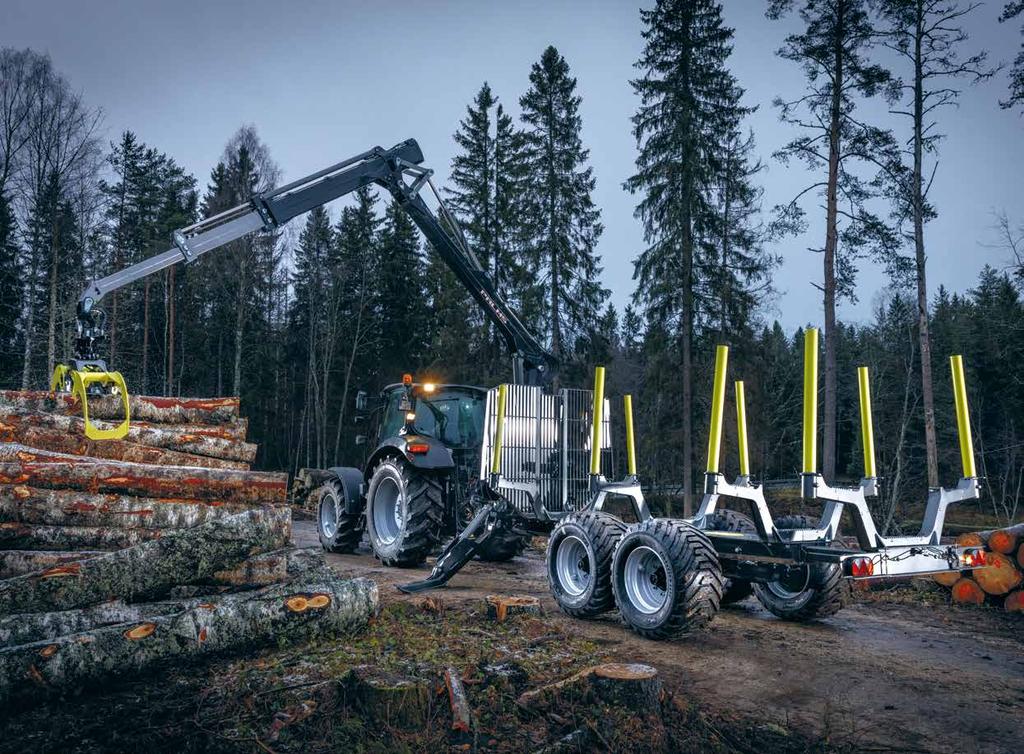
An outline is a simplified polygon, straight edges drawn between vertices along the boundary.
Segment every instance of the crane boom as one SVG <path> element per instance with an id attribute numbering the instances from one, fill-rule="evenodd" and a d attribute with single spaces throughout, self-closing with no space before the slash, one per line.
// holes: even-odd
<path id="1" fill-rule="evenodd" d="M 389 149 L 376 147 L 279 188 L 252 197 L 248 202 L 174 232 L 172 249 L 90 282 L 78 299 L 78 322 L 77 357 L 87 361 L 98 361 L 97 344 L 103 336 L 103 313 L 95 307 L 105 295 L 180 262 L 190 263 L 205 254 L 254 232 L 274 230 L 303 213 L 371 184 L 383 187 L 410 216 L 438 255 L 443 259 L 502 335 L 513 357 L 513 382 L 546 386 L 554 376 L 558 363 L 511 310 L 469 248 L 431 181 L 432 171 L 422 166 L 423 154 L 415 139 L 409 139 Z M 424 186 L 429 186 L 437 201 L 443 218 L 439 218 L 420 195 Z"/>

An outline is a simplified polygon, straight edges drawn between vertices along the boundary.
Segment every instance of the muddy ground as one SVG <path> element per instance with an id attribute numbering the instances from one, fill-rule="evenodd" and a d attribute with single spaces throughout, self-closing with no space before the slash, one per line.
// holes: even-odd
<path id="1" fill-rule="evenodd" d="M 860 751 L 1009 752 L 1024 752 L 1024 619 L 995 611 L 948 606 L 944 592 L 931 593 L 928 585 L 905 586 L 892 592 L 855 595 L 852 604 L 832 618 L 813 624 L 791 624 L 771 616 L 752 598 L 722 611 L 707 634 L 671 643 L 646 641 L 625 629 L 612 614 L 595 621 L 577 621 L 562 614 L 549 596 L 542 553 L 534 549 L 509 564 L 471 563 L 436 595 L 451 609 L 477 608 L 487 594 L 538 595 L 552 627 L 595 640 L 615 661 L 641 661 L 657 666 L 670 690 L 725 715 L 759 719 L 771 725 Z M 357 555 L 329 556 L 330 563 L 343 575 L 368 575 L 380 584 L 386 601 L 415 601 L 417 597 L 403 595 L 392 585 L 417 578 L 417 571 L 385 569 L 366 552 Z M 298 522 L 296 538 L 311 545 L 316 533 L 311 524 Z"/>
<path id="2" fill-rule="evenodd" d="M 127 678 L 18 709 L 0 710 L 0 752 L 147 752 L 299 753 L 528 752 L 690 752 L 814 754 L 864 752 L 943 752 L 999 754 L 1024 751 L 1024 620 L 993 609 L 949 607 L 947 593 L 925 581 L 881 592 L 859 593 L 839 615 L 817 624 L 787 624 L 762 611 L 753 599 L 723 610 L 708 633 L 673 642 L 649 642 L 627 631 L 612 614 L 595 621 L 576 621 L 560 613 L 548 595 L 542 550 L 532 549 L 509 564 L 471 563 L 445 588 L 426 595 L 404 596 L 394 584 L 423 577 L 428 569 L 383 569 L 367 551 L 327 559 L 342 576 L 368 576 L 380 584 L 381 612 L 363 632 L 299 646 L 261 649 L 195 666 L 167 667 L 145 677 Z M 666 693 L 647 717 L 574 699 L 551 710 L 526 707 L 516 701 L 522 692 L 561 680 L 590 665 L 608 661 L 649 663 L 659 669 Z M 345 684 L 353 669 L 366 668 L 436 684 L 428 718 L 411 728 L 375 718 Z M 471 737 L 454 735 L 442 679 L 445 668 L 453 668 L 465 682 L 474 720 Z M 498 624 L 488 619 L 483 599 L 490 594 L 538 596 L 544 609 L 540 617 L 520 617 Z M 300 547 L 317 545 L 312 522 L 295 522 L 295 540 Z"/>

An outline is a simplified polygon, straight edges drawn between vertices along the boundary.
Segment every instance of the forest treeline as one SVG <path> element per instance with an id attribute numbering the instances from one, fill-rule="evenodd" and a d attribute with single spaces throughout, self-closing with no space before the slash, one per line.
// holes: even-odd
<path id="1" fill-rule="evenodd" d="M 802 247 L 809 215 L 825 220 L 820 252 L 823 325 L 822 463 L 829 477 L 857 478 L 861 472 L 856 366 L 871 366 L 879 464 L 885 482 L 878 513 L 890 529 L 939 481 L 951 483 L 959 474 L 947 355 L 962 352 L 966 360 L 976 445 L 992 508 L 1001 518 L 1017 516 L 1024 482 L 1024 228 L 1010 215 L 998 218 L 1006 267 L 987 269 L 956 292 L 927 286 L 928 223 L 942 210 L 927 198 L 933 182 L 955 179 L 936 171 L 944 113 L 964 88 L 992 79 L 999 68 L 965 36 L 961 23 L 977 6 L 952 0 L 770 0 L 765 23 L 794 15 L 801 24 L 777 53 L 805 72 L 805 90 L 779 93 L 775 106 L 793 138 L 771 158 L 807 177 L 806 187 L 780 207 L 763 207 L 757 144 L 745 121 L 753 109 L 729 65 L 733 33 L 712 0 L 660 0 L 641 13 L 644 45 L 632 84 L 639 104 L 631 122 L 638 149 L 635 171 L 621 188 L 634 196 L 646 246 L 633 250 L 635 290 L 629 305 L 617 310 L 601 282 L 601 211 L 592 198 L 596 180 L 583 136 L 582 103 L 570 62 L 552 45 L 530 67 L 526 92 L 493 92 L 486 82 L 452 123 L 456 153 L 444 195 L 472 250 L 511 306 L 561 361 L 560 385 L 588 387 L 593 366 L 606 365 L 611 394 L 634 393 L 644 483 L 676 487 L 689 510 L 704 458 L 714 345 L 731 344 L 731 376 L 745 380 L 754 474 L 764 480 L 798 473 L 803 330 L 786 331 L 770 317 L 778 307 L 772 277 L 783 248 Z M 405 371 L 438 381 L 491 385 L 510 377 L 510 361 L 498 334 L 389 195 L 363 188 L 340 208 L 318 208 L 279 232 L 252 235 L 190 265 L 172 268 L 109 296 L 107 358 L 137 394 L 239 395 L 264 468 L 289 470 L 359 461 L 354 395 L 399 380 Z M 222 158 L 201 180 L 129 129 L 110 140 L 101 112 L 37 51 L 5 48 L 0 60 L 0 386 L 39 389 L 74 346 L 74 304 L 85 282 L 167 249 L 171 232 L 278 185 L 282 172 L 253 124 L 227 136 Z M 847 324 L 836 319 L 837 304 L 856 295 L 857 266 L 883 265 L 892 283 L 873 297 L 871 321 Z M 1010 90 L 998 106 L 1024 106 L 1024 51 L 1010 67 Z M 896 117 L 872 124 L 863 103 L 880 98 Z M 726 469 L 735 473 L 735 432 L 727 422 Z M 1024 12 L 1024 2 L 1010 2 L 998 20 L 1012 22 Z"/>

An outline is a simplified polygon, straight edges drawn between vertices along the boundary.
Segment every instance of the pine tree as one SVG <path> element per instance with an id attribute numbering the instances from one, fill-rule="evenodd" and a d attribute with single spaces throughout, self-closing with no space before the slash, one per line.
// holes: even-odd
<path id="1" fill-rule="evenodd" d="M 723 25 L 720 4 L 710 1 L 661 0 L 652 10 L 641 10 L 645 47 L 635 66 L 643 75 L 631 83 L 642 102 L 632 120 L 639 150 L 636 174 L 624 183 L 629 192 L 644 194 L 635 212 L 643 222 L 647 247 L 635 261 L 636 297 L 660 330 L 668 332 L 682 368 L 682 406 L 673 412 L 677 422 L 681 415 L 684 515 L 692 513 L 694 381 L 694 341 L 700 324 L 714 321 L 716 285 L 727 268 L 722 265 L 722 254 L 751 253 L 754 244 L 739 232 L 746 233 L 746 221 L 739 221 L 736 214 L 725 220 L 723 198 L 730 208 L 737 203 L 754 204 L 743 155 L 733 148 L 733 169 L 724 171 L 726 152 L 723 138 L 733 133 L 747 110 L 739 104 L 742 91 L 726 67 L 733 30 Z M 732 306 L 739 304 L 742 276 L 737 276 Z"/>
<path id="2" fill-rule="evenodd" d="M 898 149 L 890 132 L 867 123 L 855 115 L 856 100 L 882 92 L 891 79 L 888 71 L 870 60 L 869 54 L 877 33 L 871 22 L 867 0 L 769 0 L 768 18 L 781 19 L 797 8 L 804 30 L 788 36 L 777 55 L 800 65 L 808 81 L 808 91 L 794 100 L 775 100 L 782 120 L 803 132 L 774 154 L 784 165 L 794 158 L 820 174 L 786 206 L 779 208 L 781 225 L 801 230 L 806 226 L 799 200 L 809 192 L 825 193 L 825 245 L 819 249 L 823 256 L 824 336 L 824 393 L 822 417 L 822 472 L 832 478 L 836 468 L 837 377 L 837 301 L 845 297 L 855 299 L 856 258 L 869 246 L 882 252 L 894 245 L 891 229 L 869 210 L 868 205 L 878 186 L 863 180 L 856 171 L 855 163 L 878 166 L 885 177 L 898 168 Z"/>
<path id="3" fill-rule="evenodd" d="M 532 66 L 529 91 L 520 99 L 522 121 L 526 124 L 525 156 L 529 167 L 530 221 L 535 230 L 533 256 L 545 288 L 545 318 L 550 327 L 550 350 L 560 361 L 567 357 L 566 347 L 593 327 L 604 291 L 597 280 L 601 270 L 595 247 L 603 229 L 591 195 L 595 185 L 592 167 L 586 166 L 590 151 L 584 148 L 581 135 L 582 121 L 579 112 L 581 100 L 567 62 L 552 45 L 545 50 L 540 61 Z"/>
<path id="4" fill-rule="evenodd" d="M 968 39 L 959 22 L 978 6 L 974 4 L 962 5 L 955 0 L 887 0 L 881 7 L 887 23 L 886 46 L 899 55 L 901 61 L 909 70 L 908 82 L 899 84 L 901 92 L 908 101 L 906 108 L 896 111 L 910 119 L 910 136 L 907 141 L 910 169 L 900 173 L 900 179 L 892 190 L 895 218 L 910 217 L 912 230 L 904 236 L 913 246 L 913 266 L 917 295 L 917 319 L 928 471 L 928 486 L 933 489 L 939 485 L 929 324 L 924 224 L 938 215 L 936 209 L 927 197 L 936 173 L 924 164 L 929 157 L 937 166 L 938 145 L 943 135 L 937 128 L 937 117 L 941 108 L 956 105 L 960 92 L 952 83 L 958 78 L 968 78 L 976 82 L 989 78 L 994 72 L 985 65 L 987 54 L 983 51 L 961 58 L 959 49 Z"/>
<path id="5" fill-rule="evenodd" d="M 1021 47 L 1013 62 L 1010 74 L 1010 94 L 1009 98 L 1000 102 L 1001 108 L 1008 109 L 1024 104 L 1024 42 L 1022 42 Z M 1005 22 L 1024 14 L 1024 0 L 1012 0 L 1005 5 L 999 19 L 1001 23 Z M 1024 36 L 1024 25 L 1021 30 Z"/>

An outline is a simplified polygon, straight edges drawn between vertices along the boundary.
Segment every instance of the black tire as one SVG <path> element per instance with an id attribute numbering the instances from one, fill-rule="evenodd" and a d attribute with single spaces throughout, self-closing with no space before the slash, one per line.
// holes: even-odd
<path id="1" fill-rule="evenodd" d="M 706 530 L 747 533 L 756 533 L 757 530 L 752 518 L 733 510 L 721 509 L 707 516 L 705 526 Z M 733 604 L 750 597 L 754 592 L 750 580 L 733 578 L 726 578 L 724 591 L 721 600 L 721 606 Z"/>
<path id="2" fill-rule="evenodd" d="M 520 555 L 526 546 L 527 537 L 509 529 L 502 529 L 493 532 L 487 541 L 483 543 L 476 555 L 480 560 L 488 562 L 507 562 Z"/>
<path id="3" fill-rule="evenodd" d="M 724 587 L 724 580 L 714 547 L 706 535 L 687 522 L 670 519 L 650 519 L 630 528 L 618 543 L 612 565 L 612 583 L 615 599 L 623 619 L 630 628 L 643 637 L 653 639 L 675 638 L 705 628 L 718 611 Z"/>
<path id="4" fill-rule="evenodd" d="M 763 607 L 781 619 L 803 622 L 828 617 L 838 612 L 845 604 L 846 588 L 841 567 L 837 564 L 815 563 L 803 565 L 796 569 L 790 578 L 766 583 L 756 583 L 753 587 L 755 595 Z M 781 517 L 775 521 L 776 529 L 783 530 L 816 528 L 818 521 L 808 516 L 794 515 Z"/>
<path id="5" fill-rule="evenodd" d="M 326 551 L 334 553 L 352 553 L 358 546 L 364 532 L 364 519 L 362 511 L 354 514 L 346 512 L 345 496 L 339 481 L 334 480 L 326 482 L 320 489 L 318 507 L 317 527 L 320 543 Z"/>
<path id="6" fill-rule="evenodd" d="M 564 517 L 556 526 L 549 537 L 546 560 L 550 591 L 561 609 L 569 615 L 579 618 L 593 617 L 608 611 L 615 607 L 610 578 L 611 564 L 616 545 L 627 529 L 626 524 L 610 514 L 596 511 L 588 511 Z"/>
<path id="7" fill-rule="evenodd" d="M 439 543 L 444 511 L 443 480 L 441 476 L 419 470 L 399 458 L 387 456 L 373 470 L 367 494 L 366 513 L 366 527 L 369 540 L 375 555 L 386 566 L 412 567 L 421 564 Z"/>

